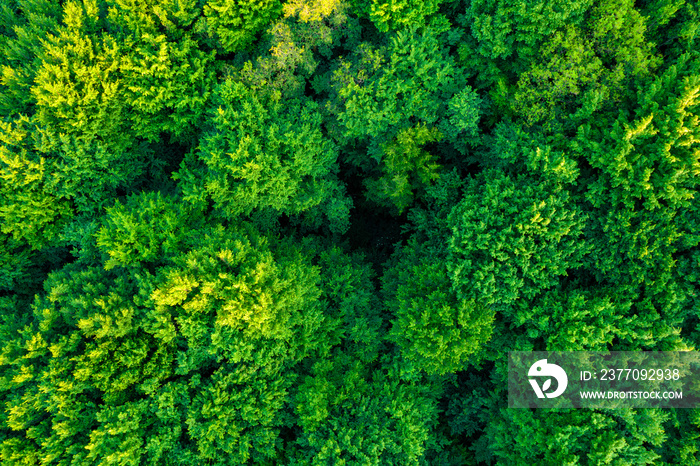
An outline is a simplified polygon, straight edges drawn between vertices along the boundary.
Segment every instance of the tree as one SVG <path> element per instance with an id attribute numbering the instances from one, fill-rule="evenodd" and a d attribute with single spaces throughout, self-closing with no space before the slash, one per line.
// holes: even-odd
<path id="1" fill-rule="evenodd" d="M 217 88 L 211 113 L 213 127 L 203 139 L 196 153 L 192 153 L 177 177 L 186 193 L 185 199 L 200 200 L 209 197 L 226 218 L 233 219 L 256 212 L 270 216 L 289 215 L 311 228 L 318 228 L 325 216 L 332 231 L 342 233 L 347 229 L 350 200 L 344 196 L 344 186 L 336 179 L 337 148 L 323 133 L 317 103 L 306 99 L 283 103 L 258 98 L 254 92 L 241 83 L 226 81 Z"/>
<path id="2" fill-rule="evenodd" d="M 158 191 L 129 196 L 126 205 L 117 202 L 113 207 L 107 208 L 102 228 L 96 233 L 96 245 L 110 257 L 105 263 L 105 268 L 110 269 L 119 266 L 123 267 L 145 263 L 164 263 L 169 258 L 180 253 L 190 229 L 202 224 L 202 212 L 195 209 L 191 209 L 169 196 L 163 196 Z"/>
<path id="3" fill-rule="evenodd" d="M 392 35 L 388 49 L 376 49 L 368 44 L 361 45 L 352 61 L 341 61 L 333 76 L 334 94 L 329 103 L 330 110 L 336 114 L 340 124 L 336 138 L 353 149 L 348 151 L 347 160 L 372 176 L 373 180 L 367 181 L 368 197 L 401 213 L 412 202 L 415 191 L 425 189 L 435 177 L 440 166 L 436 158 L 420 147 L 441 140 L 445 131 L 451 142 L 461 136 L 474 136 L 475 121 L 478 117 L 478 98 L 470 88 L 463 88 L 462 76 L 441 44 L 435 31 L 427 28 L 419 33 L 413 30 L 400 31 Z"/>
<path id="4" fill-rule="evenodd" d="M 580 265 L 587 248 L 579 239 L 586 221 L 586 216 L 570 203 L 568 192 L 555 184 L 543 184 L 525 176 L 511 177 L 499 171 L 487 170 L 470 183 L 461 202 L 452 209 L 449 220 L 453 233 L 448 244 L 448 272 L 459 299 L 476 300 L 485 305 L 505 312 L 520 297 L 531 298 L 558 283 L 559 277 Z"/>
<path id="5" fill-rule="evenodd" d="M 377 49 L 366 43 L 359 47 L 357 55 L 352 62 L 342 61 L 333 78 L 333 85 L 337 93 L 338 117 L 343 126 L 342 133 L 346 138 L 372 138 L 378 140 L 374 145 L 385 141 L 396 135 L 398 131 L 420 123 L 432 128 L 446 112 L 444 101 L 456 94 L 462 83 L 453 61 L 441 45 L 435 32 L 426 28 L 423 32 L 403 31 L 392 34 L 388 49 Z"/>
<path id="6" fill-rule="evenodd" d="M 385 263 L 385 271 L 382 277 L 382 290 L 387 309 L 392 319 L 388 339 L 399 348 L 401 357 L 416 370 L 424 371 L 428 374 L 443 374 L 464 369 L 469 362 L 474 362 L 491 335 L 493 312 L 472 299 L 462 299 L 458 297 L 448 271 L 448 251 L 446 246 L 451 235 L 446 216 L 461 198 L 464 182 L 455 171 L 440 176 L 435 185 L 428 188 L 424 208 L 413 207 L 407 214 L 413 226 L 413 233 L 405 246 L 397 246 L 389 262 Z"/>
<path id="7" fill-rule="evenodd" d="M 604 1 L 592 7 L 587 18 L 577 27 L 572 25 L 560 27 L 538 46 L 538 58 L 532 58 L 518 75 L 517 84 L 512 87 L 497 89 L 492 95 L 495 101 L 502 105 L 511 107 L 514 113 L 529 125 L 540 123 L 554 132 L 562 128 L 572 131 L 596 112 L 609 111 L 614 107 L 614 103 L 624 101 L 631 83 L 647 76 L 660 64 L 660 57 L 653 55 L 653 45 L 645 40 L 645 21 L 630 1 Z"/>
<path id="8" fill-rule="evenodd" d="M 511 464 L 522 464 L 534 462 L 544 465 L 588 465 L 613 463 L 627 466 L 656 464 L 659 456 L 654 450 L 665 441 L 663 425 L 668 416 L 659 410 L 618 410 L 606 412 L 597 410 L 564 410 L 557 412 L 538 410 L 501 409 L 491 413 L 493 417 L 483 437 L 475 446 L 480 449 L 477 459 L 490 460 Z"/>
<path id="9" fill-rule="evenodd" d="M 424 126 L 418 126 L 400 131 L 395 140 L 385 144 L 382 150 L 384 174 L 377 180 L 369 179 L 365 181 L 368 199 L 372 200 L 379 204 L 394 207 L 400 214 L 413 202 L 415 188 L 427 186 L 438 177 L 439 166 L 432 155 L 422 148 L 425 144 L 437 142 L 442 139 L 442 135 L 436 127 L 429 129 Z"/>
<path id="10" fill-rule="evenodd" d="M 327 360 L 318 362 L 300 386 L 295 402 L 299 413 L 298 425 L 304 430 L 298 441 L 302 448 L 289 448 L 293 455 L 289 464 L 308 464 L 319 465 L 364 463 L 370 465 L 393 464 L 419 464 L 419 460 L 432 444 L 431 432 L 437 420 L 437 397 L 441 391 L 436 385 L 422 380 L 402 381 L 398 367 L 390 362 L 374 367 L 356 359 L 353 354 L 338 351 Z"/>
<path id="11" fill-rule="evenodd" d="M 416 366 L 430 374 L 441 374 L 463 370 L 470 359 L 476 356 L 491 336 L 493 313 L 485 306 L 473 299 L 460 299 L 455 292 L 447 268 L 445 251 L 422 245 L 413 239 L 406 248 L 399 249 L 398 259 L 383 275 L 383 287 L 388 309 L 395 318 L 392 323 L 389 339 L 398 345 L 404 357 L 414 362 Z"/>
<path id="12" fill-rule="evenodd" d="M 572 147 L 580 157 L 585 157 L 593 168 L 587 184 L 586 199 L 590 206 L 587 210 L 592 220 L 586 233 L 586 242 L 594 248 L 586 262 L 586 267 L 593 271 L 598 282 L 612 284 L 637 302 L 637 313 L 658 324 L 648 324 L 648 339 L 658 342 L 663 335 L 673 335 L 669 330 L 661 331 L 658 325 L 679 328 L 685 317 L 678 300 L 671 291 L 679 286 L 673 271 L 678 263 L 675 256 L 697 246 L 697 238 L 692 232 L 696 216 L 694 201 L 699 154 L 695 148 L 698 123 L 696 94 L 698 83 L 694 73 L 698 63 L 689 55 L 685 55 L 678 63 L 659 76 L 639 86 L 639 99 L 633 116 L 622 114 L 610 129 L 594 129 L 588 125 L 582 127 Z M 667 342 L 670 347 L 684 344 Z"/>
<path id="13" fill-rule="evenodd" d="M 570 2 L 563 1 L 551 2 L 536 0 L 516 4 L 495 0 L 478 0 L 470 2 L 466 11 L 464 22 L 471 25 L 471 32 L 478 43 L 478 52 L 484 56 L 492 59 L 501 58 L 506 59 L 515 53 L 531 55 L 543 40 L 565 25 L 575 25 L 582 21 L 586 12 L 593 5 L 593 0 Z"/>
<path id="14" fill-rule="evenodd" d="M 226 53 L 237 52 L 250 46 L 258 34 L 262 32 L 275 20 L 280 16 L 283 10 L 283 4 L 278 0 L 266 0 L 259 2 L 248 0 L 209 0 L 204 7 L 204 13 L 206 28 L 210 36 L 216 38 L 218 46 Z"/>
<path id="15" fill-rule="evenodd" d="M 40 249 L 55 238 L 62 225 L 71 219 L 73 213 L 71 203 L 63 196 L 56 196 L 52 186 L 46 160 L 34 151 L 27 141 L 35 129 L 27 117 L 21 117 L 14 122 L 0 122 L 0 177 L 0 218 L 2 223 L 1 232 L 12 237 L 14 241 L 20 241 L 33 249 Z"/>
<path id="16" fill-rule="evenodd" d="M 432 0 L 425 2 L 406 0 L 372 0 L 370 3 L 370 10 L 369 17 L 380 31 L 384 32 L 406 28 L 421 26 L 427 23 L 427 18 L 437 12 L 442 1 L 438 0 Z"/>
<path id="17" fill-rule="evenodd" d="M 194 122 L 199 120 L 214 80 L 213 53 L 199 50 L 196 42 L 185 28 L 191 25 L 193 17 L 184 14 L 171 2 L 153 2 L 137 12 L 121 2 L 71 1 L 62 6 L 62 22 L 55 22 L 39 4 L 24 11 L 30 23 L 46 29 L 40 48 L 22 46 L 22 36 L 17 36 L 17 43 L 8 41 L 16 51 L 23 50 L 23 62 L 37 64 L 30 70 L 14 60 L 5 66 L 5 75 L 14 76 L 7 85 L 27 103 L 21 105 L 26 110 L 32 128 L 23 145 L 46 159 L 49 172 L 58 174 L 51 177 L 51 190 L 60 196 L 74 201 L 74 207 L 81 212 L 92 212 L 106 205 L 118 190 L 144 182 L 143 178 L 158 170 L 164 164 L 154 146 L 163 136 L 181 142 L 190 140 L 195 133 Z"/>
<path id="18" fill-rule="evenodd" d="M 665 62 L 671 67 L 683 53 L 691 52 L 697 39 L 697 32 L 700 25 L 700 9 L 698 5 L 690 2 L 675 0 L 657 0 L 653 1 L 642 1 L 638 6 L 642 14 L 648 18 L 648 26 L 649 36 L 664 53 Z"/>
<path id="19" fill-rule="evenodd" d="M 14 118 L 20 115 L 28 115 L 33 113 L 34 100 L 28 91 L 32 86 L 38 70 L 42 64 L 42 55 L 43 44 L 37 38 L 45 36 L 56 31 L 61 17 L 61 9 L 60 4 L 44 0 L 19 2 L 12 0 L 3 4 L 1 8 L 0 32 L 0 64 L 2 68 L 2 79 L 0 79 L 0 114 Z"/>
<path id="20" fill-rule="evenodd" d="M 327 85 L 321 75 L 315 71 L 329 65 L 331 57 L 335 55 L 338 48 L 351 48 L 360 32 L 357 20 L 346 15 L 347 5 L 339 0 L 332 0 L 320 2 L 311 2 L 304 0 L 297 0 L 284 4 L 284 15 L 269 28 L 258 49 L 257 58 L 245 62 L 241 68 L 228 68 L 232 78 L 240 81 L 253 90 L 261 97 L 293 99 L 303 98 L 308 84 L 320 94 Z"/>
<path id="21" fill-rule="evenodd" d="M 2 452 L 5 462 L 24 453 L 63 462 L 103 460 L 120 464 L 171 462 L 180 454 L 191 463 L 226 458 L 233 462 L 259 461 L 276 456 L 275 438 L 286 421 L 283 409 L 287 394 L 295 379 L 292 368 L 304 358 L 328 351 L 328 335 L 322 330 L 324 321 L 318 271 L 296 245 L 287 240 L 272 243 L 245 224 L 237 229 L 205 228 L 194 238 L 187 236 L 181 250 L 153 274 L 135 264 L 120 264 L 105 271 L 98 257 L 85 258 L 50 275 L 45 285 L 46 293 L 37 297 L 32 306 L 34 316 L 8 343 L 3 354 L 3 400 L 8 409 Z M 110 227 L 99 232 L 103 246 L 110 234 L 119 235 L 119 230 Z M 146 217 L 141 221 L 155 223 L 161 218 Z M 180 426 L 175 432 L 167 427 L 174 422 Z M 330 318 L 328 331 L 335 326 Z"/>

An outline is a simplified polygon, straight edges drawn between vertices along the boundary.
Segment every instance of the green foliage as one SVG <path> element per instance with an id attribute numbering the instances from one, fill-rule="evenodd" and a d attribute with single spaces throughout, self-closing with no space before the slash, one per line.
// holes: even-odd
<path id="1" fill-rule="evenodd" d="M 461 21 L 464 26 L 471 28 L 472 34 L 460 47 L 460 57 L 465 67 L 477 67 L 481 70 L 476 77 L 479 88 L 490 88 L 490 96 L 496 106 L 495 113 L 515 117 L 530 125 L 541 125 L 544 130 L 555 134 L 564 131 L 574 131 L 583 122 L 604 111 L 615 111 L 615 104 L 627 100 L 634 84 L 654 72 L 661 62 L 646 34 L 646 20 L 629 0 L 607 0 L 594 2 L 576 2 L 565 5 L 549 4 L 509 6 L 492 4 L 490 12 L 483 2 L 472 2 L 467 14 Z"/>
<path id="2" fill-rule="evenodd" d="M 648 18 L 648 30 L 655 43 L 664 49 L 668 64 L 674 63 L 681 54 L 692 51 L 700 33 L 700 4 L 683 0 L 657 0 L 640 2 L 639 6 L 642 14 Z"/>
<path id="3" fill-rule="evenodd" d="M 341 11 L 346 6 L 339 0 L 324 0 L 320 1 L 304 0 L 292 0 L 284 3 L 284 16 L 287 17 L 297 16 L 300 21 L 304 23 L 314 23 L 333 16 Z"/>
<path id="4" fill-rule="evenodd" d="M 429 430 L 436 417 L 436 386 L 424 380 L 400 381 L 396 366 L 387 358 L 380 360 L 380 355 L 386 351 L 383 339 L 385 329 L 381 303 L 375 293 L 371 280 L 374 275 L 369 266 L 363 264 L 360 257 L 344 255 L 337 247 L 320 251 L 318 265 L 326 272 L 321 291 L 329 302 L 328 313 L 337 318 L 336 339 L 328 341 L 333 346 L 329 354 L 312 362 L 300 378 L 291 403 L 300 432 L 294 444 L 289 446 L 284 462 L 288 464 L 352 464 L 358 461 L 368 464 L 415 464 L 430 441 Z M 376 440 L 367 443 L 368 436 Z"/>
<path id="5" fill-rule="evenodd" d="M 517 89 L 514 93 L 512 105 L 516 115 L 520 116 L 529 124 L 551 120 L 557 117 L 562 118 L 566 116 L 565 109 L 571 113 L 577 100 L 581 99 L 588 115 L 592 114 L 607 99 L 611 98 L 609 87 L 603 83 L 603 66 L 601 60 L 595 55 L 595 49 L 581 39 L 578 31 L 573 28 L 567 28 L 562 32 L 558 32 L 540 48 L 541 53 L 550 60 L 542 64 L 538 63 L 520 76 Z M 613 76 L 610 86 L 616 86 L 621 76 Z M 557 116 L 557 110 L 565 114 Z"/>
<path id="6" fill-rule="evenodd" d="M 12 113 L 14 121 L 25 121 L 22 138 L 14 137 L 14 145 L 21 143 L 27 152 L 35 152 L 35 160 L 45 159 L 46 166 L 48 190 L 60 198 L 73 200 L 78 211 L 93 212 L 110 203 L 115 191 L 138 183 L 163 163 L 144 140 L 155 143 L 165 135 L 172 140 L 187 141 L 199 130 L 194 123 L 199 120 L 213 84 L 212 52 L 200 50 L 191 33 L 186 30 L 197 15 L 186 14 L 173 2 L 150 2 L 137 10 L 128 2 L 86 2 L 68 1 L 59 9 L 40 2 L 28 2 L 20 11 L 7 13 L 20 23 L 3 41 L 3 47 L 12 50 L 3 66 L 4 84 L 1 98 L 26 113 L 27 122 L 18 113 Z M 30 29 L 37 29 L 36 36 L 42 38 L 29 45 L 25 36 Z M 47 212 L 60 209 L 61 201 L 56 201 L 57 207 L 46 208 Z"/>
<path id="7" fill-rule="evenodd" d="M 344 232 L 348 226 L 348 218 L 351 201 L 344 196 L 343 188 L 335 176 L 337 148 L 321 131 L 321 119 L 316 102 L 307 100 L 282 103 L 258 98 L 254 92 L 240 83 L 228 81 L 217 88 L 212 114 L 213 130 L 203 138 L 197 153 L 204 166 L 200 168 L 192 163 L 193 169 L 186 165 L 177 177 L 184 181 L 186 191 L 200 185 L 203 178 L 206 192 L 226 218 L 234 219 L 241 215 L 250 215 L 254 210 L 301 217 L 302 221 L 311 228 L 318 228 L 324 216 L 334 232 Z M 201 199 L 204 193 L 194 192 L 185 199 Z"/>
<path id="8" fill-rule="evenodd" d="M 25 115 L 30 114 L 35 103 L 29 91 L 36 76 L 37 70 L 42 66 L 42 42 L 37 38 L 43 38 L 57 29 L 61 14 L 60 4 L 49 0 L 23 1 L 19 2 L 12 0 L 4 3 L 0 8 L 0 27 L 2 31 L 0 38 L 0 65 L 2 69 L 2 77 L 0 81 L 0 115 L 7 116 Z"/>
<path id="9" fill-rule="evenodd" d="M 221 49 L 225 52 L 234 52 L 244 49 L 252 44 L 257 34 L 263 32 L 267 26 L 281 15 L 283 6 L 279 0 L 264 0 L 260 1 L 246 0 L 209 0 L 204 7 L 204 16 L 206 20 L 207 29 L 210 35 L 216 38 Z"/>
<path id="10" fill-rule="evenodd" d="M 328 86 L 315 71 L 332 55 L 333 49 L 339 47 L 343 41 L 355 40 L 359 28 L 355 19 L 348 17 L 345 4 L 337 0 L 314 2 L 298 0 L 284 4 L 284 18 L 276 22 L 268 30 L 265 39 L 259 47 L 265 52 L 252 61 L 246 61 L 240 70 L 233 71 L 232 76 L 256 91 L 258 95 L 273 99 L 286 98 L 303 98 L 307 83 L 311 83 L 315 88 Z"/>
<path id="11" fill-rule="evenodd" d="M 389 49 L 375 49 L 366 44 L 361 45 L 353 62 L 343 62 L 333 75 L 333 82 L 337 95 L 330 103 L 332 112 L 338 111 L 338 120 L 342 124 L 339 137 L 344 141 L 353 140 L 367 143 L 367 152 L 349 156 L 348 161 L 369 173 L 379 167 L 380 177 L 366 181 L 369 198 L 402 212 L 412 203 L 414 190 L 426 188 L 436 176 L 439 165 L 434 162 L 435 158 L 418 146 L 442 140 L 441 130 L 446 132 L 452 141 L 463 134 L 473 137 L 478 110 L 474 108 L 478 98 L 467 88 L 460 90 L 461 77 L 452 60 L 441 45 L 434 31 L 426 28 L 423 32 L 401 31 L 392 35 Z"/>
<path id="12" fill-rule="evenodd" d="M 633 199 L 643 200 L 645 209 L 652 210 L 660 208 L 662 202 L 672 208 L 687 205 L 692 196 L 690 186 L 694 186 L 694 178 L 698 173 L 698 156 L 695 148 L 698 119 L 697 111 L 700 80 L 696 74 L 699 66 L 697 56 L 684 55 L 677 64 L 647 84 L 639 87 L 640 98 L 633 117 L 622 115 L 605 135 L 599 134 L 599 140 L 614 144 L 607 154 L 601 154 L 601 146 L 592 133 L 586 135 L 588 127 L 584 127 L 579 137 L 581 149 L 589 149 L 587 156 L 591 164 L 602 172 L 597 185 L 591 188 L 591 192 L 600 192 L 603 183 L 615 188 L 609 190 L 614 205 L 621 203 L 631 207 Z"/>
<path id="13" fill-rule="evenodd" d="M 59 131 L 77 132 L 89 140 L 99 136 L 111 149 L 121 152 L 127 150 L 136 136 L 154 140 L 166 131 L 177 137 L 192 134 L 193 124 L 201 116 L 214 75 L 207 65 L 213 60 L 213 54 L 198 50 L 197 43 L 190 34 L 175 29 L 181 21 L 187 26 L 188 18 L 179 18 L 174 4 L 155 5 L 142 11 L 135 11 L 117 1 L 105 19 L 100 18 L 100 5 L 94 2 L 68 2 L 64 8 L 64 26 L 59 28 L 57 35 L 50 35 L 42 52 L 45 56 L 43 65 L 37 74 L 36 85 L 32 87 L 32 94 L 36 97 L 40 119 L 45 124 L 53 126 Z M 175 15 L 175 22 L 161 20 L 169 13 Z M 95 33 L 101 26 L 107 31 Z"/>
<path id="14" fill-rule="evenodd" d="M 53 238 L 67 220 L 73 216 L 73 210 L 93 212 L 107 203 L 118 187 L 122 187 L 131 182 L 146 169 L 146 160 L 138 160 L 151 153 L 143 144 L 129 153 L 116 156 L 99 140 L 85 141 L 73 135 L 57 134 L 52 130 L 43 128 L 35 119 L 21 116 L 15 120 L 2 123 L 0 146 L 2 174 L 5 183 L 0 187 L 5 205 L 3 211 L 8 217 L 4 231 L 19 237 L 26 236 L 37 247 L 43 244 L 42 236 Z M 26 220 L 23 224 L 15 223 L 21 219 Z"/>
<path id="15" fill-rule="evenodd" d="M 614 338 L 625 337 L 635 327 L 633 319 L 624 317 L 629 313 L 630 303 L 619 302 L 620 296 L 614 294 L 613 290 L 583 291 L 579 289 L 563 291 L 554 290 L 543 293 L 536 301 L 521 301 L 517 303 L 512 317 L 514 325 L 525 326 L 528 338 L 543 338 L 546 349 L 553 351 L 606 351 L 612 343 Z"/>
<path id="16" fill-rule="evenodd" d="M 662 447 L 660 452 L 662 457 L 658 464 L 692 464 L 698 461 L 698 454 L 700 450 L 698 445 L 700 420 L 697 409 L 688 409 L 686 410 L 675 410 L 669 413 L 670 418 L 664 426 L 667 438 Z"/>
<path id="17" fill-rule="evenodd" d="M 250 457 L 255 461 L 275 456 L 275 438 L 285 419 L 280 413 L 294 378 L 282 375 L 304 357 L 328 350 L 327 336 L 321 327 L 324 321 L 318 270 L 288 241 L 269 246 L 267 240 L 245 225 L 237 231 L 214 228 L 187 240 L 179 254 L 155 275 L 137 267 L 105 269 L 75 263 L 52 275 L 46 284 L 47 295 L 37 298 L 32 307 L 36 318 L 14 337 L 3 356 L 3 394 L 9 410 L 6 425 L 28 441 L 4 440 L 4 455 L 17 455 L 18 448 L 37 449 L 42 456 L 65 461 L 91 461 L 107 457 L 124 464 L 155 463 L 186 447 L 180 443 L 182 434 L 197 446 L 188 455 L 210 461 L 225 455 L 240 465 Z M 115 245 L 120 231 L 100 230 L 100 238 Z M 175 420 L 188 428 L 173 435 L 165 426 Z M 149 207 L 159 209 L 157 196 L 147 196 L 154 204 Z M 122 209 L 115 207 L 109 215 L 116 218 Z M 173 452 L 166 451 L 167 442 L 176 446 Z"/>
<path id="18" fill-rule="evenodd" d="M 46 160 L 27 147 L 26 141 L 30 136 L 31 126 L 27 117 L 21 117 L 13 123 L 0 121 L 0 176 L 0 231 L 4 234 L 11 235 L 14 241 L 23 241 L 33 249 L 38 249 L 54 239 L 61 227 L 72 215 L 71 205 L 63 196 L 56 196 L 51 186 Z"/>
<path id="19" fill-rule="evenodd" d="M 517 50 L 519 54 L 534 52 L 536 45 L 565 25 L 575 25 L 579 23 L 593 3 L 593 0 L 587 0 L 575 2 L 559 1 L 532 0 L 515 4 L 498 0 L 476 0 L 469 3 L 466 13 L 465 22 L 471 24 L 471 33 L 478 42 L 477 52 L 488 58 L 509 58 Z"/>
<path id="20" fill-rule="evenodd" d="M 469 357 L 474 355 L 491 336 L 493 313 L 474 299 L 459 299 L 454 291 L 448 272 L 444 251 L 435 251 L 412 240 L 408 247 L 401 250 L 398 261 L 383 275 L 384 289 L 389 311 L 395 316 L 389 338 L 401 348 L 403 356 L 413 361 L 426 372 L 441 374 L 463 370 Z"/>
<path id="21" fill-rule="evenodd" d="M 626 466 L 655 464 L 659 457 L 653 448 L 662 444 L 665 439 L 663 425 L 668 416 L 658 410 L 618 410 L 607 412 L 574 409 L 558 412 L 546 410 L 515 410 L 501 409 L 495 416 L 494 422 L 489 425 L 477 445 L 486 447 L 478 453 L 477 458 L 486 459 L 490 457 L 503 464 L 526 464 L 534 462 L 547 466 L 562 465 L 572 466 L 580 465 L 617 464 Z"/>
<path id="22" fill-rule="evenodd" d="M 3 235 L 0 251 L 0 291 L 13 291 L 17 292 L 26 287 L 29 280 L 29 275 L 28 271 L 31 267 L 32 263 L 31 259 L 32 255 L 30 250 L 22 245 L 19 241 L 13 239 L 7 235 Z"/>
<path id="23" fill-rule="evenodd" d="M 440 166 L 434 162 L 435 157 L 419 147 L 428 143 L 432 143 L 440 140 L 443 135 L 435 128 L 428 129 L 424 126 L 419 126 L 400 131 L 395 140 L 385 145 L 383 149 L 384 156 L 382 169 L 383 175 L 377 180 L 367 180 L 365 184 L 369 198 L 380 204 L 387 204 L 391 207 L 396 207 L 401 214 L 413 201 L 413 190 L 430 184 L 431 181 L 437 178 Z"/>
<path id="24" fill-rule="evenodd" d="M 585 215 L 570 203 L 568 192 L 559 186 L 543 184 L 525 176 L 511 177 L 501 172 L 489 170 L 469 185 L 463 199 L 450 213 L 449 220 L 453 233 L 449 241 L 448 271 L 460 299 L 476 300 L 484 305 L 493 305 L 500 309 L 506 309 L 521 297 L 532 298 L 540 292 L 557 284 L 559 277 L 567 275 L 567 270 L 579 266 L 587 247 L 579 241 L 586 219 Z"/>
<path id="25" fill-rule="evenodd" d="M 568 187 L 575 186 L 580 175 L 581 171 L 575 158 L 570 154 L 558 149 L 553 142 L 539 133 L 527 130 L 524 125 L 508 122 L 501 122 L 495 126 L 490 135 L 484 139 L 487 148 L 478 158 L 479 163 L 487 167 L 497 169 L 516 176 L 526 174 L 543 182 Z"/>
<path id="26" fill-rule="evenodd" d="M 132 118 L 132 129 L 136 135 L 152 141 L 157 140 L 162 132 L 166 132 L 178 139 L 186 139 L 196 132 L 196 123 L 202 116 L 214 79 L 213 73 L 207 67 L 213 56 L 198 50 L 196 42 L 187 37 L 174 41 L 168 41 L 164 35 L 144 34 L 138 42 L 126 40 L 124 46 L 133 53 L 125 59 L 120 68 L 124 77 L 122 83 L 124 90 L 123 101 L 128 103 L 134 114 Z"/>
<path id="27" fill-rule="evenodd" d="M 531 67 L 520 75 L 511 105 L 515 113 L 529 124 L 544 122 L 574 120 L 567 126 L 574 127 L 600 109 L 622 99 L 625 91 L 625 80 L 638 79 L 647 76 L 659 63 L 658 57 L 653 57 L 651 45 L 644 38 L 645 24 L 644 19 L 633 7 L 633 1 L 606 1 L 594 7 L 580 29 L 571 26 L 563 27 L 543 43 L 538 51 L 545 60 L 534 62 Z"/>
<path id="28" fill-rule="evenodd" d="M 475 141 L 478 137 L 479 130 L 478 125 L 480 117 L 480 111 L 484 102 L 470 86 L 466 86 L 456 94 L 449 100 L 447 117 L 438 124 L 441 130 L 460 153 L 464 154 L 469 146 L 476 145 Z"/>
<path id="29" fill-rule="evenodd" d="M 299 424 L 305 433 L 298 441 L 304 448 L 294 451 L 295 455 L 289 464 L 338 465 L 348 465 L 359 462 L 370 465 L 395 464 L 417 464 L 430 442 L 430 431 L 435 425 L 437 419 L 436 386 L 422 381 L 412 382 L 402 382 L 396 367 L 374 369 L 349 354 L 337 353 L 333 358 L 317 363 L 301 385 L 296 399 L 299 415 Z M 368 438 L 374 439 L 370 444 Z"/>
<path id="30" fill-rule="evenodd" d="M 698 131 L 697 100 L 698 81 L 695 72 L 698 63 L 687 55 L 663 74 L 640 88 L 640 98 L 634 119 L 623 115 L 604 131 L 588 125 L 581 128 L 573 148 L 585 157 L 598 173 L 589 183 L 587 198 L 595 212 L 588 241 L 598 250 L 591 258 L 593 267 L 609 280 L 619 285 L 628 284 L 634 286 L 645 282 L 645 277 L 653 270 L 654 279 L 648 284 L 654 292 L 662 292 L 675 264 L 673 255 L 683 243 L 685 218 L 692 210 L 698 167 L 697 137 L 692 135 Z M 698 244 L 692 235 L 685 247 L 693 247 Z"/>
<path id="31" fill-rule="evenodd" d="M 126 205 L 117 202 L 115 206 L 108 208 L 102 228 L 96 234 L 97 246 L 110 257 L 104 264 L 107 270 L 117 266 L 126 266 L 149 262 L 162 262 L 166 257 L 170 257 L 178 252 L 184 243 L 190 229 L 195 228 L 201 214 L 197 212 L 192 213 L 186 206 L 156 192 L 129 196 Z"/>
<path id="32" fill-rule="evenodd" d="M 102 139 L 107 147 L 117 153 L 127 152 L 133 143 L 128 131 L 125 103 L 120 98 L 120 77 L 118 72 L 121 55 L 120 44 L 110 34 L 93 35 L 89 33 L 100 28 L 99 7 L 93 2 L 80 3 L 72 0 L 64 6 L 63 26 L 59 27 L 56 33 L 48 35 L 43 50 L 43 61 L 31 90 L 36 102 L 37 118 L 41 125 L 51 128 L 56 135 L 63 134 L 75 135 L 79 141 L 88 145 L 97 139 Z"/>
<path id="33" fill-rule="evenodd" d="M 687 465 L 699 463 L 700 415 L 694 410 L 507 410 L 507 353 L 514 350 L 689 351 L 700 345 L 700 207 L 697 196 L 700 167 L 700 56 L 697 52 L 700 8 L 697 1 L 667 0 L 496 1 L 336 0 L 7 0 L 0 5 L 0 463 L 11 465 L 446 465 Z"/>
<path id="34" fill-rule="evenodd" d="M 399 130 L 421 123 L 429 127 L 433 126 L 446 111 L 444 102 L 458 91 L 460 83 L 458 70 L 433 31 L 428 28 L 421 33 L 402 31 L 392 34 L 388 50 L 376 49 L 365 43 L 358 51 L 358 55 L 353 62 L 343 62 L 335 72 L 334 83 L 343 106 L 337 117 L 344 127 L 343 135 L 350 138 L 371 138 L 384 141 L 396 135 Z"/>
<path id="35" fill-rule="evenodd" d="M 419 27 L 425 24 L 427 17 L 437 12 L 440 4 L 442 0 L 430 0 L 425 2 L 416 0 L 372 0 L 370 8 L 370 18 L 380 31 L 385 32 L 391 30 L 395 30 L 407 27 Z"/>

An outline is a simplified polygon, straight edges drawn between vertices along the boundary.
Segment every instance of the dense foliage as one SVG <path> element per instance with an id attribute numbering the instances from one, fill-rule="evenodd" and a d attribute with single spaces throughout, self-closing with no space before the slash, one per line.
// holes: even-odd
<path id="1" fill-rule="evenodd" d="M 0 454 L 2 465 L 683 465 L 700 464 L 700 410 L 507 410 L 506 354 L 514 350 L 684 350 L 700 346 L 700 202 L 700 3 L 690 0 L 257 0 L 6 0 L 0 6 Z"/>

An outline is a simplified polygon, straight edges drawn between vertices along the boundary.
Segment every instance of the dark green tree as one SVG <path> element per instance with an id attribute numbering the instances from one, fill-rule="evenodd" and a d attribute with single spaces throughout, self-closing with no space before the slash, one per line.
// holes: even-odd
<path id="1" fill-rule="evenodd" d="M 198 202 L 210 198 L 225 218 L 233 219 L 254 213 L 269 218 L 288 214 L 310 228 L 318 228 L 325 219 L 332 232 L 344 232 L 348 227 L 348 217 L 352 202 L 344 195 L 344 186 L 337 178 L 337 146 L 323 133 L 321 117 L 316 103 L 307 99 L 281 102 L 259 97 L 243 84 L 228 80 L 217 88 L 211 113 L 213 127 L 203 138 L 198 149 L 190 155 L 177 177 L 187 199 Z"/>
<path id="2" fill-rule="evenodd" d="M 336 134 L 341 143 L 349 145 L 347 160 L 375 178 L 367 181 L 368 198 L 401 213 L 411 204 L 416 192 L 425 189 L 437 176 L 440 166 L 436 157 L 425 150 L 423 146 L 440 141 L 446 135 L 451 142 L 476 136 L 479 100 L 470 87 L 465 87 L 461 74 L 439 39 L 437 31 L 427 28 L 423 31 L 405 30 L 391 35 L 391 42 L 387 48 L 376 48 L 366 43 L 360 45 L 350 61 L 341 61 L 332 78 L 334 93 L 329 103 L 332 112 L 336 113 L 340 124 Z"/>

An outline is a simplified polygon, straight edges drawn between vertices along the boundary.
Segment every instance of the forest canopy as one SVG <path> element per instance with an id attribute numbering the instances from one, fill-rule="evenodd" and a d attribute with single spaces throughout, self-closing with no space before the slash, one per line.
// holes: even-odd
<path id="1" fill-rule="evenodd" d="M 398 465 L 480 466 L 495 465 L 700 465 L 700 409 L 507 410 L 507 355 L 509 351 L 671 351 L 696 349 L 700 343 L 700 4 L 691 0 L 64 0 L 5 0 L 0 7 L 0 459 L 2 465 Z"/>

